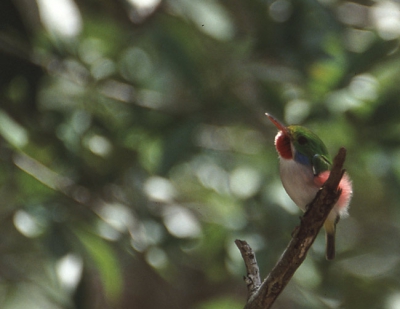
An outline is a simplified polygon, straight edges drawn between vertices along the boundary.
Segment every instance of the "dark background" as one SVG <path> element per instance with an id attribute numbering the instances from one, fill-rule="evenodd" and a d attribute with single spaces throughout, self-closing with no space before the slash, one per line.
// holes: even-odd
<path id="1" fill-rule="evenodd" d="M 246 239 L 256 250 L 263 277 L 273 267 L 289 240 L 301 214 L 286 195 L 279 180 L 278 161 L 273 143 L 276 129 L 263 114 L 267 111 L 285 122 L 303 124 L 317 133 L 326 143 L 333 156 L 342 145 L 348 149 L 346 168 L 353 180 L 354 194 L 349 217 L 338 223 L 337 258 L 331 262 L 325 261 L 323 233 L 319 236 L 308 256 L 274 307 L 287 309 L 338 308 L 400 308 L 400 208 L 399 204 L 400 190 L 400 53 L 398 49 L 400 33 L 400 5 L 398 1 L 230 0 L 163 0 L 159 1 L 73 0 L 56 1 L 2 0 L 0 4 L 0 308 L 42 308 L 240 309 L 246 302 L 245 269 L 234 239 Z"/>

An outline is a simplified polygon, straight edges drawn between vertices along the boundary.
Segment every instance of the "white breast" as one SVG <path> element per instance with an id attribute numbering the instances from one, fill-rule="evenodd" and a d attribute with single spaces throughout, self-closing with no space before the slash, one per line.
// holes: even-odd
<path id="1" fill-rule="evenodd" d="M 280 174 L 283 185 L 286 191 L 290 197 L 295 203 L 299 207 L 305 212 L 306 205 L 310 203 L 314 198 L 316 194 L 319 189 L 319 187 L 314 184 L 314 177 L 313 172 L 311 167 L 298 163 L 293 160 L 287 160 L 280 157 Z"/>

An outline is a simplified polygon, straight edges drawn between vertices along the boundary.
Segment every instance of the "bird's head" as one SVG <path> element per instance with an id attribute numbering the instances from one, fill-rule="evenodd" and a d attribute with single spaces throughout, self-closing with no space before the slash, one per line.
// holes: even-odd
<path id="1" fill-rule="evenodd" d="M 311 160 L 316 154 L 323 155 L 329 155 L 326 147 L 320 138 L 314 133 L 308 129 L 302 126 L 296 125 L 285 126 L 270 114 L 266 113 L 267 116 L 273 124 L 277 127 L 279 131 L 275 138 L 275 146 L 280 157 L 287 160 L 294 159 L 304 164 L 311 164 Z"/>

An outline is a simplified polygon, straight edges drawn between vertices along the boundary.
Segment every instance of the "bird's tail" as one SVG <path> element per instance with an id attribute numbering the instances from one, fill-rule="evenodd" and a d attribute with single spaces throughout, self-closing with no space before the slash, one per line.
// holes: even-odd
<path id="1" fill-rule="evenodd" d="M 333 260 L 335 257 L 335 233 L 330 233 L 326 232 L 326 259 L 329 260 Z"/>
<path id="2" fill-rule="evenodd" d="M 333 222 L 329 222 L 328 219 L 324 224 L 324 226 L 326 234 L 326 259 L 329 260 L 333 260 L 335 257 L 335 229 L 336 231 L 335 225 L 337 225 Z"/>

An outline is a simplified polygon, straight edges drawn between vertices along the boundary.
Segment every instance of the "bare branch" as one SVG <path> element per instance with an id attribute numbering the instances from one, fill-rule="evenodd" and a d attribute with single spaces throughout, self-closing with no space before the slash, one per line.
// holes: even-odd
<path id="1" fill-rule="evenodd" d="M 239 240 L 235 240 L 235 243 L 239 249 L 246 266 L 247 274 L 244 278 L 248 288 L 248 299 L 250 299 L 253 294 L 256 293 L 261 285 L 261 278 L 259 272 L 259 268 L 257 263 L 255 254 L 251 247 L 250 247 L 246 241 Z"/>
<path id="2" fill-rule="evenodd" d="M 235 241 L 242 254 L 242 256 L 245 262 L 248 274 L 245 278 L 248 282 L 248 301 L 244 309 L 269 309 L 288 283 L 297 269 L 305 259 L 307 253 L 318 234 L 329 213 L 339 197 L 341 193 L 337 188 L 344 173 L 343 166 L 346 155 L 346 149 L 341 147 L 334 160 L 330 176 L 322 188 L 317 194 L 315 198 L 308 206 L 307 210 L 301 219 L 301 224 L 295 231 L 291 240 L 278 262 L 258 289 L 252 273 L 253 269 L 256 269 L 258 275 L 258 268 L 254 253 L 248 244 L 243 241 Z M 246 259 L 249 255 L 253 256 L 250 260 Z M 246 247 L 245 251 L 240 247 Z M 248 255 L 246 252 L 252 252 Z"/>

